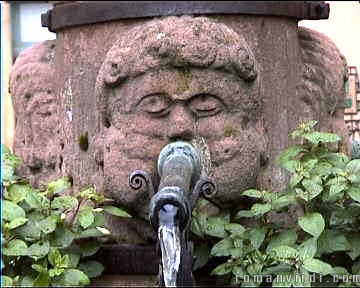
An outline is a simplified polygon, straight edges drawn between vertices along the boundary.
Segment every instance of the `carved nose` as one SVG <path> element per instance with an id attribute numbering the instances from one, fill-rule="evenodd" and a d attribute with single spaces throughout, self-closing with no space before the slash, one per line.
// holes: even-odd
<path id="1" fill-rule="evenodd" d="M 193 118 L 191 114 L 182 103 L 178 103 L 172 110 L 170 116 L 170 126 L 168 136 L 170 141 L 181 140 L 188 141 L 192 140 L 194 135 Z"/>

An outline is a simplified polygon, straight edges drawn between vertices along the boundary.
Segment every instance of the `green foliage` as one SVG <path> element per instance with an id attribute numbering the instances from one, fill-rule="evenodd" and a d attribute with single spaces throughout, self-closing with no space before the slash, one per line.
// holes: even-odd
<path id="1" fill-rule="evenodd" d="M 68 193 L 71 186 L 68 178 L 64 177 L 49 183 L 41 190 L 33 188 L 26 180 L 16 176 L 15 171 L 20 162 L 19 158 L 12 154 L 9 149 L 3 146 L 3 156 L 2 201 L 3 207 L 2 228 L 2 286 L 82 286 L 90 284 L 90 278 L 97 277 L 103 272 L 104 268 L 102 264 L 89 258 L 99 250 L 102 241 L 111 236 L 109 231 L 105 226 L 104 212 L 123 217 L 132 217 L 121 209 L 113 206 L 104 206 L 107 199 L 102 195 L 98 194 L 93 188 L 88 188 L 76 193 L 72 191 Z"/>
<path id="2" fill-rule="evenodd" d="M 201 200 L 194 210 L 191 227 L 195 243 L 200 237 L 201 249 L 195 249 L 198 260 L 196 268 L 203 267 L 210 258 L 218 261 L 218 266 L 214 267 L 212 274 L 227 278 L 232 284 L 257 287 L 261 284 L 286 287 L 321 286 L 327 281 L 329 286 L 360 286 L 357 278 L 360 272 L 360 160 L 350 160 L 348 156 L 341 153 L 332 152 L 327 145 L 338 142 L 341 138 L 334 134 L 314 131 L 316 120 L 302 125 L 289 135 L 295 139 L 299 139 L 298 144 L 292 146 L 283 151 L 277 160 L 278 165 L 289 172 L 290 180 L 288 186 L 284 190 L 275 192 L 252 189 L 241 192 L 245 199 L 252 200 L 250 209 L 238 211 L 231 219 L 229 215 L 209 216 L 201 209 L 205 204 Z M 295 219 L 284 225 L 275 215 L 289 215 L 288 219 Z M 340 281 L 344 275 L 350 281 Z M 210 224 L 211 230 L 206 229 Z"/>

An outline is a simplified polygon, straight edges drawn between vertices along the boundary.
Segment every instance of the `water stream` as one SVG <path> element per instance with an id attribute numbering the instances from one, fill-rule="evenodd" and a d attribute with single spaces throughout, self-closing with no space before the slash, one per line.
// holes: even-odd
<path id="1" fill-rule="evenodd" d="M 166 287 L 176 287 L 177 275 L 180 266 L 181 254 L 181 233 L 179 227 L 176 222 L 176 217 L 178 210 L 178 208 L 170 204 L 165 204 L 159 213 L 159 219 L 158 238 L 160 242 L 161 252 L 162 252 L 163 276 L 164 282 Z"/>

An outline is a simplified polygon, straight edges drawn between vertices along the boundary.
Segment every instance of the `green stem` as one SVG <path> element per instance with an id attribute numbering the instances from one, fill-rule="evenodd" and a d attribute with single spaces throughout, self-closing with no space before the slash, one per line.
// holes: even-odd
<path id="1" fill-rule="evenodd" d="M 73 225 L 76 217 L 79 211 L 81 205 L 84 199 L 82 197 L 78 203 L 76 210 L 72 217 L 72 219 L 71 219 L 69 224 L 70 228 L 73 228 Z"/>

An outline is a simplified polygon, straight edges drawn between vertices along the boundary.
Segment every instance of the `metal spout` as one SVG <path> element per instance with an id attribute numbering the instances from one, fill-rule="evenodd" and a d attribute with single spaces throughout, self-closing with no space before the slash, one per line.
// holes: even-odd
<path id="1" fill-rule="evenodd" d="M 188 143 L 179 141 L 166 145 L 161 151 L 158 158 L 158 172 L 160 177 L 160 183 L 158 191 L 152 198 L 150 202 L 150 222 L 157 231 L 159 224 L 159 211 L 164 205 L 169 204 L 176 206 L 179 210 L 177 215 L 180 229 L 182 231 L 186 229 L 190 221 L 191 215 L 191 189 L 200 177 L 201 171 L 201 163 L 200 156 L 197 150 L 191 145 Z"/>
<path id="2" fill-rule="evenodd" d="M 193 255 L 193 245 L 188 239 L 188 229 L 190 222 L 192 209 L 196 201 L 200 195 L 210 200 L 216 194 L 216 187 L 213 179 L 207 176 L 202 169 L 201 152 L 186 142 L 178 141 L 167 145 L 162 149 L 159 155 L 157 165 L 160 182 L 157 193 L 155 193 L 152 183 L 150 175 L 141 170 L 137 170 L 132 173 L 129 178 L 129 184 L 131 188 L 135 190 L 142 189 L 147 189 L 151 198 L 149 208 L 149 218 L 151 223 L 158 235 L 158 240 L 161 250 L 161 262 L 159 265 L 159 282 L 160 286 L 172 287 L 177 286 L 185 286 L 190 287 L 194 286 L 192 271 Z"/>
<path id="3" fill-rule="evenodd" d="M 196 149 L 188 143 L 179 141 L 166 145 L 159 154 L 158 163 L 158 172 L 160 179 L 159 191 L 151 198 L 150 205 L 150 212 L 149 217 L 154 229 L 158 231 L 158 237 L 161 249 L 162 263 L 160 270 L 161 285 L 168 287 L 181 286 L 193 286 L 192 271 L 192 266 L 187 259 L 192 259 L 192 251 L 186 240 L 187 236 L 186 232 L 190 222 L 191 216 L 191 202 L 192 188 L 199 179 L 201 172 L 201 162 L 200 155 Z"/>

